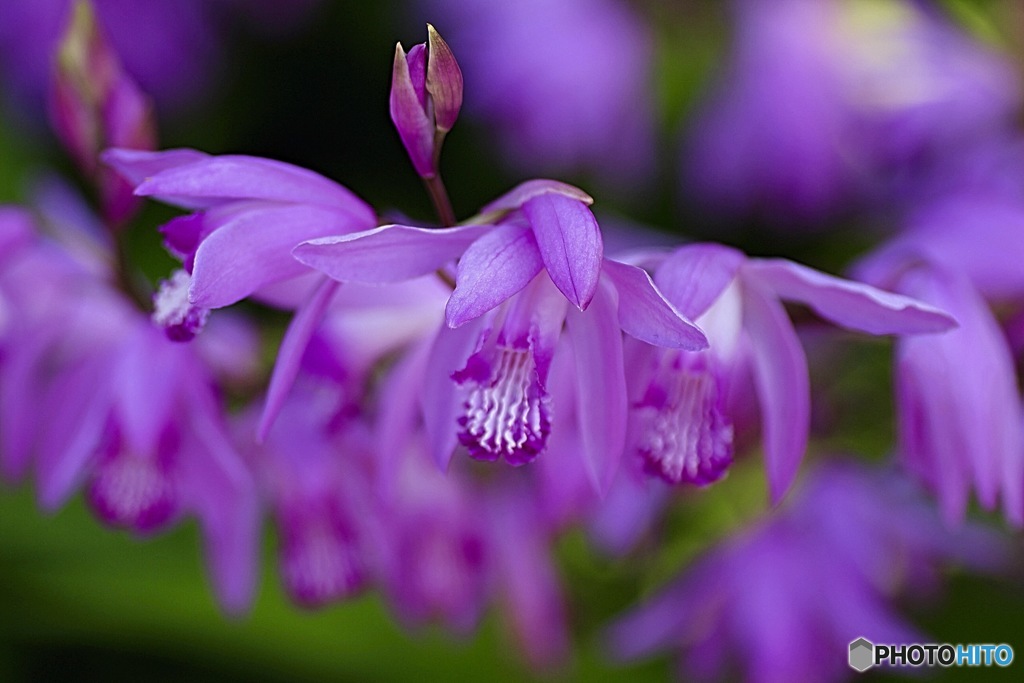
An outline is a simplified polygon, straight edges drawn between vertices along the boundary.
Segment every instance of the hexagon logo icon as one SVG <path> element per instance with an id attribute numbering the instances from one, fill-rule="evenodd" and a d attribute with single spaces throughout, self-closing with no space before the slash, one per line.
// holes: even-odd
<path id="1" fill-rule="evenodd" d="M 849 666 L 859 672 L 863 672 L 874 666 L 874 645 L 865 638 L 861 637 L 849 643 Z"/>

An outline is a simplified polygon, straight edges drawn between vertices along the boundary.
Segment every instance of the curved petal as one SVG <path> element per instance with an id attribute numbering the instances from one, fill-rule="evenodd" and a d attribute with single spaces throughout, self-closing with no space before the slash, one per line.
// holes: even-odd
<path id="1" fill-rule="evenodd" d="M 618 317 L 621 328 L 629 335 L 653 345 L 684 349 L 694 351 L 708 348 L 708 340 L 699 327 L 685 317 L 663 297 L 645 270 L 604 258 L 603 273 L 613 283 L 618 295 Z"/>
<path id="2" fill-rule="evenodd" d="M 428 116 L 424 105 L 425 95 L 421 98 L 417 90 L 425 87 L 426 52 L 422 45 L 418 45 L 411 49 L 407 57 L 402 45 L 398 42 L 395 52 L 389 105 L 391 118 L 408 153 L 416 171 L 421 177 L 432 177 L 437 173 L 434 164 L 434 123 Z"/>
<path id="3" fill-rule="evenodd" d="M 136 188 L 136 195 L 166 198 L 174 203 L 180 200 L 190 201 L 196 199 L 217 202 L 238 199 L 253 199 L 327 207 L 348 214 L 351 219 L 363 226 L 373 225 L 376 221 L 374 210 L 346 188 L 312 171 L 286 163 L 263 158 L 238 155 L 227 155 L 206 158 L 186 164 L 172 167 L 145 178 Z"/>
<path id="4" fill-rule="evenodd" d="M 256 437 L 259 442 L 263 441 L 280 411 L 299 371 L 302 358 L 313 334 L 321 322 L 334 294 L 339 286 L 338 282 L 324 277 L 322 282 L 307 300 L 302 303 L 292 319 L 282 339 L 271 377 L 263 409 L 257 429 Z"/>
<path id="5" fill-rule="evenodd" d="M 585 312 L 570 310 L 566 320 L 567 329 L 576 362 L 577 412 L 584 451 L 588 458 L 588 472 L 595 487 L 602 496 L 608 491 L 616 473 L 625 446 L 627 419 L 627 398 L 621 333 L 617 319 L 618 298 L 610 284 L 601 281 L 589 311 Z"/>
<path id="6" fill-rule="evenodd" d="M 421 395 L 424 426 L 428 447 L 439 468 L 443 471 L 447 470 L 457 442 L 457 415 L 460 405 L 456 384 L 452 380 L 452 374 L 463 368 L 479 340 L 485 317 L 480 317 L 454 330 L 442 325 L 435 338 Z"/>
<path id="7" fill-rule="evenodd" d="M 335 280 L 379 284 L 397 282 L 429 274 L 462 255 L 474 241 L 494 227 L 478 225 L 441 229 L 432 229 L 395 225 L 386 225 L 358 233 L 311 240 L 297 246 L 292 253 L 299 262 L 324 273 Z"/>
<path id="8" fill-rule="evenodd" d="M 747 259 L 745 255 L 733 248 L 711 243 L 685 245 L 674 251 L 660 263 L 654 272 L 654 282 L 668 300 L 679 310 L 691 319 L 697 319 L 707 311 L 735 278 L 740 268 Z"/>
<path id="9" fill-rule="evenodd" d="M 165 171 L 211 158 L 208 154 L 196 150 L 184 148 L 159 151 L 148 151 L 118 148 L 110 148 L 101 153 L 101 160 L 116 171 L 133 187 L 137 187 L 148 178 Z M 208 207 L 217 201 L 206 199 L 181 197 L 173 199 L 160 197 L 162 201 L 184 208 L 192 209 Z"/>
<path id="10" fill-rule="evenodd" d="M 219 308 L 239 301 L 264 286 L 302 275 L 308 268 L 293 257 L 291 252 L 296 245 L 311 238 L 344 233 L 358 226 L 348 216 L 324 208 L 311 206 L 279 206 L 254 210 L 237 216 L 212 232 L 200 245 L 196 253 L 189 296 L 191 303 L 206 308 Z"/>
<path id="11" fill-rule="evenodd" d="M 446 320 L 449 327 L 457 327 L 485 313 L 521 290 L 543 269 L 543 263 L 532 231 L 526 226 L 511 224 L 498 226 L 475 241 L 464 253 L 458 264 L 456 278 L 456 287 L 449 298 L 446 308 Z"/>
<path id="12" fill-rule="evenodd" d="M 954 319 L 946 313 L 927 304 L 908 297 L 890 293 L 864 284 L 838 278 L 784 259 L 752 259 L 745 265 L 743 276 L 751 278 L 771 290 L 780 298 L 806 304 L 822 316 L 842 326 L 873 334 L 909 334 L 946 331 L 956 326 Z"/>
<path id="13" fill-rule="evenodd" d="M 751 342 L 752 368 L 761 410 L 765 461 L 770 493 L 773 503 L 778 503 L 792 484 L 806 449 L 810 424 L 810 389 L 806 357 L 790 321 L 781 303 L 769 294 L 753 286 L 745 286 L 743 290 L 743 324 Z"/>
<path id="14" fill-rule="evenodd" d="M 522 207 L 523 213 L 531 225 L 537 241 L 544 264 L 553 282 L 572 304 L 581 310 L 586 309 L 594 295 L 600 275 L 603 252 L 603 243 L 599 227 L 593 214 L 583 202 L 557 194 L 546 194 L 531 198 Z"/>
<path id="15" fill-rule="evenodd" d="M 522 183 L 482 208 L 481 213 L 516 210 L 532 198 L 548 194 L 555 194 L 570 198 L 588 205 L 593 204 L 593 198 L 580 189 L 568 184 L 559 181 L 543 179 L 532 179 Z"/>

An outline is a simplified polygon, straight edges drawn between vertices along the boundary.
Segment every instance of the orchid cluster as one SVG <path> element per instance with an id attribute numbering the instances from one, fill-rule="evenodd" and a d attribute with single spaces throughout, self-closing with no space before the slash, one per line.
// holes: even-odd
<path id="1" fill-rule="evenodd" d="M 971 503 L 1024 525 L 1024 419 L 1014 357 L 1023 346 L 1024 173 L 1020 141 L 988 140 L 978 132 L 1008 120 L 1017 100 L 1002 62 L 916 2 L 895 2 L 886 27 L 840 19 L 879 3 L 832 0 L 739 1 L 735 73 L 698 114 L 696 143 L 686 145 L 708 202 L 816 219 L 846 201 L 898 195 L 904 229 L 853 265 L 850 280 L 783 258 L 755 256 L 712 241 L 606 248 L 598 197 L 556 179 L 527 179 L 462 218 L 455 212 L 442 176 L 442 151 L 481 72 L 509 85 L 556 72 L 539 63 L 500 64 L 513 30 L 466 56 L 467 79 L 449 43 L 428 23 L 426 42 L 394 51 L 389 106 L 398 136 L 436 211 L 436 223 L 379 211 L 344 185 L 306 168 L 264 157 L 159 148 L 154 105 L 123 65 L 92 5 L 79 0 L 68 16 L 49 87 L 53 128 L 96 198 L 92 206 L 60 179 L 41 185 L 29 204 L 0 206 L 0 472 L 7 483 L 33 482 L 41 508 L 53 512 L 80 494 L 102 524 L 148 538 L 193 516 L 202 531 L 210 584 L 224 613 L 245 615 L 258 589 L 265 524 L 275 529 L 279 581 L 296 606 L 318 609 L 375 589 L 409 629 L 434 624 L 468 637 L 491 610 L 500 615 L 529 665 L 544 669 L 572 660 L 574 607 L 557 558 L 561 539 L 581 529 L 598 561 L 631 562 L 666 540 L 667 519 L 685 502 L 716 493 L 732 473 L 757 470 L 769 504 L 650 597 L 625 610 L 602 633 L 616 660 L 680 647 L 685 671 L 707 679 L 735 673 L 763 682 L 842 678 L 848 641 L 917 642 L 923 638 L 892 603 L 939 581 L 945 564 L 994 573 L 1009 561 L 1005 540 L 973 519 Z M 812 442 L 822 342 L 890 337 L 897 435 L 886 467 L 819 453 L 815 465 L 803 464 Z M 625 124 L 598 108 L 564 136 L 524 94 L 527 117 L 501 105 L 499 84 L 472 107 L 519 125 L 517 165 L 531 162 L 530 146 L 546 148 L 548 168 L 607 161 L 628 147 L 637 178 L 651 173 L 649 111 Z M 831 40 L 838 25 L 915 47 L 922 84 L 911 103 L 881 97 L 897 67 L 869 61 L 861 34 Z M 470 23 L 529 29 L 505 16 L 517 11 L 587 16 L 580 31 L 600 46 L 624 3 L 575 1 L 478 10 Z M 133 261 L 126 234 L 144 229 L 143 197 L 176 209 L 158 232 L 178 267 L 152 286 Z M 627 24 L 625 71 L 642 71 L 647 54 L 640 22 Z M 867 169 L 889 175 L 885 189 L 847 182 Z M 803 105 L 813 106 L 817 129 L 789 119 Z M 619 100 L 643 81 L 627 78 L 629 86 L 599 96 Z M 590 132 L 609 150 L 586 149 Z M 962 102 L 983 93 L 975 110 Z"/>

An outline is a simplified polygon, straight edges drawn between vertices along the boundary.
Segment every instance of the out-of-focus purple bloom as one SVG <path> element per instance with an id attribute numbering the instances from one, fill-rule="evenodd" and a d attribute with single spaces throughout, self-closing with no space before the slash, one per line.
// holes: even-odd
<path id="1" fill-rule="evenodd" d="M 997 536 L 973 525 L 951 535 L 916 489 L 890 471 L 865 471 L 841 462 L 818 468 L 790 506 L 718 546 L 656 597 L 619 620 L 610 630 L 610 639 L 616 658 L 633 659 L 666 649 L 682 648 L 684 672 L 700 680 L 716 680 L 739 674 L 751 681 L 836 681 L 849 673 L 843 655 L 852 640 L 863 636 L 875 642 L 920 642 L 924 639 L 889 604 L 902 591 L 918 591 L 939 581 L 938 565 L 956 561 L 986 572 L 1002 567 L 1009 557 Z"/>
<path id="2" fill-rule="evenodd" d="M 414 46 L 407 55 L 399 42 L 396 47 L 390 99 L 391 118 L 418 174 L 427 179 L 437 176 L 440 153 L 444 138 L 454 125 L 462 105 L 463 89 L 462 73 L 451 50 L 432 25 L 427 24 L 428 42 Z"/>
<path id="3" fill-rule="evenodd" d="M 383 586 L 399 617 L 411 627 L 418 627 L 436 618 L 458 633 L 469 634 L 477 624 L 493 586 L 493 561 L 484 518 L 479 514 L 484 504 L 468 481 L 456 473 L 445 475 L 439 472 L 407 442 L 400 454 L 391 454 L 397 462 L 395 473 L 389 473 L 388 493 L 381 498 L 381 519 L 385 532 L 382 539 L 381 575 Z"/>
<path id="4" fill-rule="evenodd" d="M 56 132 L 85 175 L 93 180 L 99 189 L 101 206 L 105 217 L 112 226 L 119 226 L 135 211 L 139 200 L 132 195 L 132 188 L 117 174 L 107 167 L 97 164 L 100 151 L 112 145 L 149 151 L 156 146 L 156 125 L 151 105 L 148 99 L 125 72 L 98 24 L 91 5 L 84 1 L 76 4 L 59 46 L 50 101 L 51 114 Z"/>
<path id="5" fill-rule="evenodd" d="M 435 459 L 446 469 L 457 437 L 474 458 L 521 464 L 532 460 L 545 448 L 553 417 L 546 382 L 565 324 L 576 365 L 579 387 L 577 416 L 587 424 L 581 431 L 598 489 L 606 489 L 615 473 L 625 434 L 625 391 L 620 330 L 650 343 L 693 350 L 705 347 L 704 335 L 665 301 L 642 269 L 605 259 L 598 225 L 587 206 L 589 198 L 577 189 L 549 181 L 530 181 L 484 207 L 481 217 L 498 222 L 438 230 L 392 225 L 353 235 L 312 240 L 295 248 L 296 259 L 338 280 L 372 283 L 396 282 L 442 270 L 459 257 L 453 291 L 445 309 L 449 329 L 439 330 L 424 386 L 414 389 L 423 395 L 426 426 Z"/>
<path id="6" fill-rule="evenodd" d="M 806 447 L 810 421 L 810 389 L 805 355 L 781 300 L 803 303 L 822 316 L 842 326 L 871 334 L 912 334 L 944 331 L 955 325 L 951 317 L 930 305 L 858 283 L 837 278 L 783 259 L 749 259 L 734 249 L 708 243 L 684 246 L 656 264 L 653 281 L 679 311 L 698 322 L 707 333 L 712 348 L 700 354 L 641 345 L 628 349 L 631 417 L 631 446 L 643 459 L 647 470 L 670 482 L 710 483 L 722 475 L 732 458 L 733 430 L 728 399 L 738 370 L 749 364 L 760 405 L 767 477 L 773 502 L 780 500 L 793 481 Z"/>
<path id="7" fill-rule="evenodd" d="M 468 89 L 475 95 L 469 105 L 472 112 L 497 127 L 506 157 L 518 166 L 553 173 L 592 171 L 611 186 L 638 185 L 654 165 L 653 107 L 649 87 L 653 47 L 648 30 L 626 3 L 615 0 L 532 0 L 510 3 L 493 0 L 424 0 L 430 12 L 460 52 Z"/>
<path id="8" fill-rule="evenodd" d="M 256 488 L 248 471 L 227 437 L 213 381 L 198 348 L 173 344 L 111 286 L 113 278 L 99 267 L 104 263 L 76 260 L 79 254 L 37 234 L 0 269 L 0 291 L 20 323 L 0 341 L 3 348 L 0 411 L 3 473 L 17 479 L 34 463 L 40 504 L 47 509 L 57 509 L 81 486 L 96 514 L 108 524 L 144 535 L 161 530 L 190 513 L 198 517 L 204 532 L 214 586 L 224 608 L 235 613 L 248 607 L 254 589 L 258 528 Z M 71 226 L 53 226 L 56 231 L 75 232 Z"/>
<path id="9" fill-rule="evenodd" d="M 772 219 L 816 221 L 846 202 L 858 199 L 889 171 L 927 160 L 938 153 L 967 146 L 1008 125 L 1017 107 L 1020 93 L 1012 66 L 999 54 L 964 35 L 935 9 L 907 0 L 880 3 L 855 0 L 736 0 L 734 51 L 723 81 L 698 117 L 686 152 L 686 174 L 695 195 L 718 210 L 734 213 L 761 212 Z"/>
<path id="10" fill-rule="evenodd" d="M 371 532 L 373 517 L 370 497 L 370 474 L 365 428 L 356 420 L 344 420 L 345 405 L 339 403 L 337 392 L 325 390 L 309 382 L 290 396 L 283 408 L 281 418 L 258 447 L 249 446 L 252 461 L 279 528 L 279 561 L 282 580 L 291 597 L 302 606 L 315 607 L 350 597 L 368 584 L 373 568 L 375 538 Z M 252 425 L 246 424 L 241 431 L 240 443 L 252 443 Z"/>
<path id="11" fill-rule="evenodd" d="M 1021 260 L 1024 255 L 1024 165 L 1020 160 L 1020 140 L 1004 140 L 949 160 L 910 194 L 901 232 L 854 267 L 856 276 L 942 307 L 957 318 L 960 328 L 942 336 L 902 339 L 897 343 L 895 383 L 899 454 L 908 469 L 936 491 L 948 522 L 963 520 L 973 491 L 983 508 L 993 510 L 1000 501 L 1007 520 L 1016 525 L 1024 524 L 1024 414 L 1010 344 L 989 304 L 1016 303 L 1024 294 Z"/>

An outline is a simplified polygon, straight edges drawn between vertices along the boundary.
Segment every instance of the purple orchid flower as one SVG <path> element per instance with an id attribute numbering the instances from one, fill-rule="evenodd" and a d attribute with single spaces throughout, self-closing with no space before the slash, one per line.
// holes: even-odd
<path id="1" fill-rule="evenodd" d="M 686 150 L 685 173 L 693 195 L 722 213 L 759 213 L 777 222 L 780 216 L 812 227 L 824 216 L 867 197 L 873 183 L 942 153 L 970 145 L 1009 125 L 1019 104 L 1020 90 L 1014 70 L 1002 54 L 970 39 L 927 3 L 899 0 L 882 5 L 844 0 L 784 0 L 770 4 L 757 0 L 736 0 L 734 52 L 722 82 L 698 115 Z"/>
<path id="2" fill-rule="evenodd" d="M 939 581 L 938 566 L 952 562 L 965 564 L 978 571 L 993 571 L 1005 565 L 1009 557 L 1001 540 L 986 529 L 971 525 L 952 535 L 916 489 L 890 471 L 862 470 L 850 463 L 833 463 L 816 470 L 790 506 L 726 541 L 703 557 L 679 579 L 648 602 L 618 620 L 608 632 L 616 659 L 633 659 L 671 648 L 683 649 L 686 674 L 704 680 L 716 680 L 739 674 L 752 681 L 837 681 L 849 673 L 843 658 L 834 654 L 844 652 L 852 640 L 862 636 L 877 642 L 922 642 L 923 638 L 889 604 L 897 592 L 920 590 Z M 758 580 L 750 580 L 751 568 L 756 568 Z M 803 642 L 807 647 L 791 648 L 793 642 Z"/>
<path id="3" fill-rule="evenodd" d="M 642 269 L 605 259 L 599 228 L 588 206 L 590 198 L 576 188 L 551 181 L 529 181 L 483 208 L 482 218 L 498 221 L 437 230 L 391 225 L 356 234 L 312 240 L 295 248 L 295 258 L 339 281 L 388 284 L 441 271 L 458 256 L 454 287 L 445 310 L 447 326 L 438 332 L 425 382 L 416 393 L 424 396 L 425 424 L 437 464 L 446 470 L 457 439 L 476 459 L 504 459 L 515 466 L 531 461 L 545 448 L 553 419 L 547 380 L 565 326 L 573 349 L 559 354 L 575 357 L 579 387 L 577 416 L 587 424 L 581 431 L 591 462 L 595 486 L 604 491 L 613 477 L 625 435 L 625 380 L 622 367 L 620 330 L 650 343 L 693 350 L 705 347 L 703 333 L 668 304 Z"/>
<path id="4" fill-rule="evenodd" d="M 828 275 L 783 259 L 752 259 L 731 248 L 712 244 L 694 244 L 677 249 L 654 267 L 654 281 L 669 302 L 707 331 L 711 349 L 700 353 L 638 345 L 630 353 L 631 448 L 641 456 L 648 471 L 672 483 L 708 484 L 721 476 L 731 461 L 733 433 L 728 397 L 735 387 L 738 373 L 749 364 L 760 406 L 766 469 L 772 501 L 778 502 L 792 483 L 807 445 L 810 419 L 810 392 L 806 357 L 780 300 L 800 302 L 838 325 L 871 334 L 914 334 L 944 331 L 956 325 L 949 315 L 920 301 Z"/>

